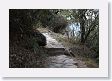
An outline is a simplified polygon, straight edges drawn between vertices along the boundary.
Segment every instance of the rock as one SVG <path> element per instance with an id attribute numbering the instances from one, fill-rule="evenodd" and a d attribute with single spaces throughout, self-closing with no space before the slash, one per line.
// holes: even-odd
<path id="1" fill-rule="evenodd" d="M 62 68 L 77 68 L 77 66 L 76 65 L 73 65 L 69 66 L 65 66 Z"/>
<path id="2" fill-rule="evenodd" d="M 76 62 L 75 61 L 74 65 L 78 66 L 78 63 Z"/>
<path id="3" fill-rule="evenodd" d="M 68 59 L 64 61 L 64 63 L 69 64 L 73 64 L 74 63 L 73 59 Z"/>
<path id="4" fill-rule="evenodd" d="M 70 56 L 75 57 L 75 54 L 69 49 L 65 49 L 64 54 Z"/>
<path id="5" fill-rule="evenodd" d="M 64 54 L 64 48 L 46 48 L 47 53 L 52 56 L 53 55 L 59 55 L 62 54 L 60 55 Z"/>
<path id="6" fill-rule="evenodd" d="M 66 49 L 65 48 L 64 54 L 66 55 L 70 55 L 70 52 Z"/>
<path id="7" fill-rule="evenodd" d="M 77 68 L 78 66 L 77 67 L 78 63 L 75 61 L 73 60 L 75 59 L 68 57 L 70 56 L 63 55 L 60 55 L 56 56 L 51 56 L 48 58 L 46 58 L 50 60 L 46 62 L 49 62 L 44 64 L 46 64 L 46 66 L 44 67 L 51 68 Z"/>
<path id="8" fill-rule="evenodd" d="M 34 31 L 36 32 L 32 32 L 32 36 L 36 37 L 37 42 L 39 45 L 40 46 L 45 46 L 46 44 L 46 37 L 38 31 Z"/>

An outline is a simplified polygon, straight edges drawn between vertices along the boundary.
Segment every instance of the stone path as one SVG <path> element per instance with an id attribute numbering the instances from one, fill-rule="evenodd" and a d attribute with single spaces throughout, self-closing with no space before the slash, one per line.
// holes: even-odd
<path id="1" fill-rule="evenodd" d="M 44 36 L 46 36 L 47 42 L 46 48 L 47 52 L 49 55 L 45 60 L 46 60 L 44 64 L 45 67 L 48 68 L 76 68 L 81 67 L 85 68 L 87 66 L 82 62 L 80 60 L 80 62 L 76 59 L 73 57 L 65 55 L 65 47 L 60 43 L 56 40 L 50 36 L 51 35 L 47 33 L 43 33 Z"/>
<path id="2" fill-rule="evenodd" d="M 51 37 L 49 33 L 41 33 L 46 37 L 47 43 L 46 48 L 64 48 L 64 46 L 55 39 Z"/>
<path id="3" fill-rule="evenodd" d="M 57 56 L 50 56 L 47 60 L 47 62 L 45 66 L 47 67 L 45 68 L 77 68 L 77 63 L 71 58 L 65 55 L 59 55 Z"/>

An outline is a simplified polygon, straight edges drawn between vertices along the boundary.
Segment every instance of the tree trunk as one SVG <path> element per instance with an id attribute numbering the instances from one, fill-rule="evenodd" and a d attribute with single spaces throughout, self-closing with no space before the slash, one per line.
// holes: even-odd
<path id="1" fill-rule="evenodd" d="M 80 24 L 81 34 L 81 43 L 84 44 L 85 42 L 85 31 L 84 22 L 82 20 Z"/>
<path id="2" fill-rule="evenodd" d="M 73 38 L 75 36 L 74 31 L 74 26 L 73 29 Z"/>

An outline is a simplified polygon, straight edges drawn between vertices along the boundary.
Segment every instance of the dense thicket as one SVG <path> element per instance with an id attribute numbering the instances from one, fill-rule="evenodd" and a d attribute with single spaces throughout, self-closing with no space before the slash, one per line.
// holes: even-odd
<path id="1" fill-rule="evenodd" d="M 24 9 L 26 10 L 18 9 L 10 9 L 9 12 L 9 48 L 10 46 L 9 51 L 9 58 L 10 64 L 9 62 L 9 67 L 13 68 L 17 67 L 19 68 L 28 67 L 26 68 L 31 67 L 29 68 L 34 67 L 40 67 L 38 63 L 37 65 L 38 58 L 39 60 L 38 56 L 42 54 L 40 50 L 41 50 L 39 46 L 45 46 L 46 44 L 46 40 L 45 36 L 40 33 L 39 31 L 34 29 L 34 25 L 39 21 L 39 18 L 37 14 L 41 11 L 39 10 L 32 10 Z M 36 54 L 38 55 L 35 55 Z"/>
<path id="2" fill-rule="evenodd" d="M 78 39 L 81 40 L 77 43 L 81 44 L 86 45 L 91 49 L 94 50 L 95 54 L 94 53 L 94 58 L 99 58 L 99 11 L 96 9 L 68 9 L 70 10 L 64 9 L 10 9 L 9 12 L 9 38 L 10 54 L 14 55 L 12 54 L 14 53 L 12 50 L 14 45 L 15 45 L 14 50 L 15 48 L 15 47 L 20 46 L 23 48 L 30 50 L 35 53 L 37 52 L 40 53 L 39 50 L 40 46 L 45 46 L 46 44 L 46 40 L 45 36 L 40 33 L 37 29 L 38 27 L 42 27 L 47 28 L 51 30 L 56 33 L 62 33 L 65 28 L 67 27 L 68 23 L 75 22 L 80 24 L 80 28 L 79 35 Z M 15 61 L 15 59 L 10 59 L 11 61 L 20 62 L 19 60 Z M 13 65 L 12 63 L 11 68 Z M 41 26 L 38 25 L 41 24 Z M 15 58 L 17 57 L 12 57 Z M 14 67 L 16 67 L 15 65 Z"/>
<path id="3" fill-rule="evenodd" d="M 35 28 L 38 28 L 38 22 L 39 22 L 44 26 L 42 27 L 47 27 L 53 31 L 56 32 L 60 32 L 61 29 L 65 28 L 67 24 L 63 17 L 57 15 L 58 11 L 59 10 L 46 10 L 42 9 L 44 10 L 39 9 L 41 10 L 37 9 L 39 10 L 33 9 L 10 9 L 9 12 L 9 21 L 10 19 L 9 24 L 10 28 L 9 29 L 10 36 L 10 40 L 16 37 L 19 37 L 17 38 L 21 39 L 27 36 L 30 37 L 27 39 L 34 38 L 35 40 L 34 36 L 36 36 L 40 38 L 39 36 L 40 34 L 39 31 L 36 31 L 35 33 Z M 45 42 L 45 37 L 41 35 L 42 39 L 43 40 L 39 39 L 38 40 L 36 39 L 39 43 L 40 42 L 40 40 Z M 40 43 L 38 44 L 43 45 L 45 45 L 45 43 L 40 44 Z M 38 33 L 39 35 L 37 35 Z M 16 36 L 17 35 L 19 36 Z"/>
<path id="4" fill-rule="evenodd" d="M 75 21 L 79 22 L 80 23 L 81 37 L 80 39 L 82 44 L 85 44 L 85 42 L 87 46 L 88 46 L 96 52 L 96 54 L 94 54 L 95 58 L 99 57 L 99 11 L 96 9 L 76 9 L 78 10 L 73 10 L 74 13 L 73 14 L 74 18 L 75 16 Z"/>

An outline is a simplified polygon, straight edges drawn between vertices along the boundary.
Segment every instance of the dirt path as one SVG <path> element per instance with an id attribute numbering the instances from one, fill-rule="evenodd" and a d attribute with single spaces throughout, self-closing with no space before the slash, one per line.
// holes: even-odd
<path id="1" fill-rule="evenodd" d="M 49 33 L 43 33 L 44 36 L 46 36 L 47 42 L 46 49 L 49 51 L 47 51 L 49 55 L 47 59 L 46 60 L 45 64 L 43 65 L 47 68 L 76 68 L 81 67 L 86 68 L 86 65 L 82 62 L 73 57 L 69 56 L 64 54 L 65 50 L 65 47 L 60 43 L 52 37 L 51 37 Z"/>

